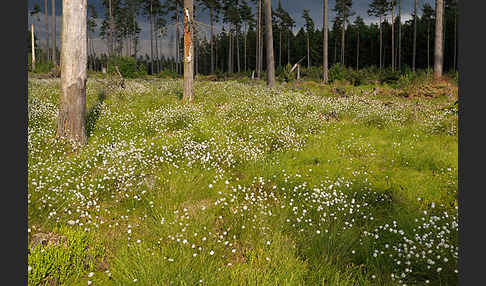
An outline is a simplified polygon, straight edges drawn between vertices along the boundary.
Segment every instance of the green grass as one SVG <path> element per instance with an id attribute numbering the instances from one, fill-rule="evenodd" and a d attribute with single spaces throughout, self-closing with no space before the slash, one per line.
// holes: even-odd
<path id="1" fill-rule="evenodd" d="M 200 81 L 195 83 L 195 103 L 185 105 L 180 100 L 182 80 L 159 79 L 127 80 L 127 89 L 103 90 L 103 79 L 87 80 L 87 106 L 88 146 L 76 149 L 54 138 L 60 86 L 58 80 L 29 79 L 28 182 L 28 225 L 32 234 L 42 232 L 64 233 L 70 231 L 90 237 L 90 244 L 98 245 L 108 270 L 85 267 L 76 262 L 73 274 L 61 272 L 66 285 L 85 285 L 90 281 L 95 285 L 323 285 L 380 285 L 407 284 L 456 285 L 457 281 L 457 115 L 454 111 L 440 109 L 452 99 L 444 98 L 408 98 L 367 94 L 372 87 L 346 87 L 347 97 L 334 96 L 329 88 L 316 85 L 282 85 L 271 91 L 261 83 Z M 44 285 L 40 277 L 51 279 L 70 264 L 65 260 L 39 259 L 40 247 L 29 254 L 29 284 Z M 43 253 L 56 253 L 60 249 L 47 249 Z M 68 239 L 76 250 L 80 244 Z M 83 256 L 89 247 L 75 255 Z"/>

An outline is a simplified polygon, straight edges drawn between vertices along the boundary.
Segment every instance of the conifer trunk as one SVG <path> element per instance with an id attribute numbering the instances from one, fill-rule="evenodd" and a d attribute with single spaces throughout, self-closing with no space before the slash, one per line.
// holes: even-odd
<path id="1" fill-rule="evenodd" d="M 86 31 L 87 17 L 87 0 L 63 0 L 62 24 L 61 45 L 61 94 L 59 104 L 59 112 L 57 124 L 56 136 L 66 138 L 72 140 L 77 143 L 83 145 L 87 144 L 87 137 L 85 131 L 86 91 L 87 69 L 86 71 L 87 57 L 87 44 L 85 40 L 81 40 L 87 37 Z"/>
<path id="2" fill-rule="evenodd" d="M 436 14 L 435 41 L 434 64 L 434 77 L 437 81 L 442 76 L 443 62 L 443 33 L 443 0 L 436 0 Z"/>
<path id="3" fill-rule="evenodd" d="M 324 0 L 323 11 L 323 80 L 324 84 L 328 84 L 328 0 Z"/>
<path id="4" fill-rule="evenodd" d="M 48 17 L 49 19 L 48 12 L 48 4 L 47 0 L 44 0 L 44 4 L 45 20 L 45 26 L 46 32 L 45 30 L 46 40 L 46 63 L 49 63 L 50 57 L 50 52 L 49 45 L 50 41 L 49 40 L 49 26 Z"/>
<path id="5" fill-rule="evenodd" d="M 52 8 L 53 29 L 52 49 L 52 56 L 54 67 L 58 66 L 57 65 L 56 46 L 56 9 L 56 5 L 55 0 L 52 0 L 52 5 L 51 10 Z"/>
<path id="6" fill-rule="evenodd" d="M 273 40 L 272 25 L 271 4 L 271 0 L 265 0 L 265 17 L 266 27 L 265 31 L 266 45 L 266 52 L 267 74 L 267 83 L 268 87 L 272 88 L 276 86 L 275 77 L 275 68 L 274 55 Z"/>
<path id="7" fill-rule="evenodd" d="M 183 100 L 191 102 L 193 101 L 194 94 L 193 87 L 194 68 L 193 63 L 193 54 L 194 50 L 193 45 L 193 0 L 184 0 L 184 71 L 183 94 Z"/>

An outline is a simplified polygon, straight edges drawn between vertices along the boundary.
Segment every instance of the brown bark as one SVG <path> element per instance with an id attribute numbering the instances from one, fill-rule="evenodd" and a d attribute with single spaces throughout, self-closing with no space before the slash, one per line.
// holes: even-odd
<path id="1" fill-rule="evenodd" d="M 399 12 L 398 10 L 399 16 L 399 27 L 398 38 L 399 36 L 398 43 L 398 69 L 401 70 L 401 35 L 401 0 L 398 0 Z"/>
<path id="2" fill-rule="evenodd" d="M 63 0 L 62 7 L 63 11 L 62 16 L 61 53 L 61 91 L 56 136 L 69 139 L 79 144 L 84 145 L 88 142 L 85 131 L 86 93 L 86 88 L 87 72 L 86 68 L 87 58 L 87 44 L 85 40 L 80 40 L 86 38 L 86 24 L 87 0 Z"/>
<path id="3" fill-rule="evenodd" d="M 359 45 L 360 41 L 358 40 L 360 40 L 359 33 L 359 29 L 358 27 L 357 36 L 357 49 L 356 64 L 356 69 L 358 72 L 359 68 Z"/>
<path id="4" fill-rule="evenodd" d="M 149 18 L 150 24 L 150 42 L 151 48 L 150 46 L 151 56 L 150 58 L 151 62 L 151 74 L 154 74 L 154 68 L 153 59 L 154 61 L 153 54 L 153 28 L 152 15 L 153 1 L 151 0 L 150 3 L 150 14 Z"/>
<path id="5" fill-rule="evenodd" d="M 56 15 L 55 8 L 56 10 L 55 0 L 52 0 L 52 5 L 51 10 L 52 8 L 53 25 L 52 50 L 52 56 L 54 67 L 58 66 L 57 65 L 56 46 L 56 41 L 57 37 L 56 32 Z"/>
<path id="6" fill-rule="evenodd" d="M 345 55 L 344 57 L 345 45 L 345 25 L 346 21 L 345 10 L 345 4 L 343 0 L 342 2 L 343 16 L 342 29 L 341 46 L 341 62 L 343 65 L 344 67 L 344 61 Z"/>
<path id="7" fill-rule="evenodd" d="M 192 102 L 194 97 L 193 82 L 194 73 L 193 58 L 194 49 L 193 44 L 193 0 L 184 0 L 184 71 L 183 94 L 183 100 L 187 101 Z"/>
<path id="8" fill-rule="evenodd" d="M 46 39 L 46 53 L 47 51 L 46 58 L 46 63 L 49 63 L 50 58 L 49 39 L 49 26 L 48 17 L 49 19 L 48 12 L 48 4 L 47 0 L 44 0 L 44 5 L 45 21 L 45 25 L 46 33 L 45 31 Z"/>
<path id="9" fill-rule="evenodd" d="M 443 0 L 436 0 L 436 18 L 435 37 L 435 41 L 434 64 L 434 79 L 438 80 L 442 76 L 443 62 L 443 33 Z"/>
<path id="10" fill-rule="evenodd" d="M 415 73 L 416 54 L 416 48 L 417 30 L 417 0 L 415 0 L 414 3 L 414 30 L 413 49 L 413 54 L 412 69 Z"/>
<path id="11" fill-rule="evenodd" d="M 214 26 L 213 19 L 213 7 L 211 7 L 209 11 L 210 13 L 210 34 L 211 52 L 211 74 L 214 74 L 215 69 L 214 54 L 214 39 L 213 24 Z"/>
<path id="12" fill-rule="evenodd" d="M 379 45 L 380 43 L 379 54 L 380 58 L 379 59 L 379 65 L 381 69 L 383 67 L 382 62 L 382 17 L 380 14 L 379 21 L 379 30 L 380 38 Z"/>
<path id="13" fill-rule="evenodd" d="M 326 85 L 328 82 L 328 0 L 324 0 L 323 15 L 323 81 Z"/>
<path id="14" fill-rule="evenodd" d="M 257 75 L 257 79 L 260 79 L 261 73 L 261 45 L 262 47 L 261 38 L 261 33 L 262 27 L 261 18 L 261 0 L 258 0 L 258 9 L 257 32 L 257 37 L 258 37 L 256 49 L 257 49 L 256 63 Z"/>
<path id="15" fill-rule="evenodd" d="M 265 29 L 266 51 L 267 75 L 267 83 L 268 87 L 272 88 L 276 86 L 275 75 L 274 49 L 273 46 L 273 36 L 272 29 L 271 0 L 265 0 L 265 19 L 266 25 Z"/>

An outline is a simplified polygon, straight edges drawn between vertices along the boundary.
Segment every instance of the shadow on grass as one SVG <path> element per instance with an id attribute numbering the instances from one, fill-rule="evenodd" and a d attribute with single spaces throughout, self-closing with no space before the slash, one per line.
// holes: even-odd
<path id="1" fill-rule="evenodd" d="M 88 138 L 91 137 L 93 131 L 95 127 L 101 112 L 102 106 L 103 103 L 106 98 L 106 95 L 104 91 L 100 91 L 98 94 L 98 99 L 96 103 L 89 110 L 86 119 L 86 133 Z"/>

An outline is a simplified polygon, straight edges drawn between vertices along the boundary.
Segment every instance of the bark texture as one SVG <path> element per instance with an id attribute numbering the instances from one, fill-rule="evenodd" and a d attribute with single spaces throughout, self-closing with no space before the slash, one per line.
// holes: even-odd
<path id="1" fill-rule="evenodd" d="M 59 113 L 57 124 L 57 137 L 63 137 L 74 141 L 79 144 L 84 145 L 87 143 L 87 137 L 85 131 L 86 110 L 87 50 L 87 31 L 86 27 L 87 23 L 87 0 L 63 0 L 61 51 L 61 91 Z"/>
<path id="2" fill-rule="evenodd" d="M 267 85 L 272 88 L 276 86 L 275 77 L 274 49 L 273 46 L 273 36 L 272 29 L 271 0 L 265 0 L 265 21 L 266 25 L 265 29 L 266 51 L 267 73 Z"/>
<path id="3" fill-rule="evenodd" d="M 323 67 L 323 81 L 326 85 L 328 82 L 328 0 L 324 0 L 323 15 Z"/>
<path id="4" fill-rule="evenodd" d="M 194 51 L 193 42 L 193 0 L 184 0 L 184 71 L 183 94 L 183 100 L 191 102 L 193 99 L 193 80 L 194 76 L 193 55 Z"/>
<path id="5" fill-rule="evenodd" d="M 434 66 L 434 77 L 437 81 L 442 75 L 443 65 L 443 6 L 443 0 L 436 0 L 436 12 L 435 43 Z"/>
<path id="6" fill-rule="evenodd" d="M 55 8 L 56 10 L 55 0 L 52 0 L 52 8 L 51 6 L 52 12 L 53 23 L 52 48 L 52 56 L 54 67 L 58 66 L 57 65 L 56 46 L 56 37 L 57 39 L 56 30 L 56 15 Z"/>

